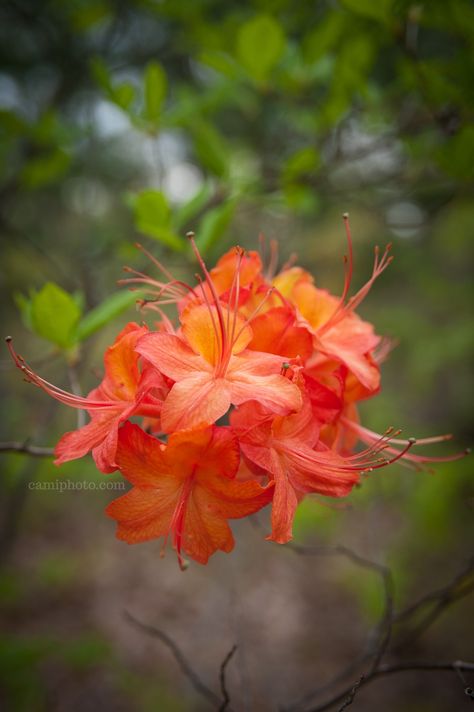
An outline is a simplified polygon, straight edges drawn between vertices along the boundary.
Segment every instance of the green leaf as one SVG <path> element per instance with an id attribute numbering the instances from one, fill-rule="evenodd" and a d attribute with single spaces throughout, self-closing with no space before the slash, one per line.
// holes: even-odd
<path id="1" fill-rule="evenodd" d="M 227 143 L 215 128 L 210 124 L 203 121 L 194 120 L 189 126 L 189 130 L 194 140 L 194 147 L 197 158 L 201 164 L 218 177 L 225 177 L 228 172 L 228 168 L 230 149 Z"/>
<path id="2" fill-rule="evenodd" d="M 23 169 L 21 177 L 23 185 L 27 188 L 32 189 L 40 188 L 48 184 L 53 183 L 63 176 L 69 167 L 70 163 L 70 155 L 58 148 L 45 155 L 31 159 Z"/>
<path id="3" fill-rule="evenodd" d="M 285 182 L 292 181 L 306 174 L 313 172 L 319 167 L 320 161 L 320 157 L 318 151 L 313 147 L 306 147 L 296 152 L 288 159 L 284 165 L 282 173 L 282 177 Z"/>
<path id="4" fill-rule="evenodd" d="M 234 198 L 213 209 L 206 212 L 200 224 L 197 234 L 197 244 L 201 253 L 205 254 L 224 233 L 232 219 L 237 205 L 237 198 Z"/>
<path id="5" fill-rule="evenodd" d="M 342 5 L 352 12 L 380 22 L 386 22 L 390 17 L 391 12 L 392 0 L 341 0 Z"/>
<path id="6" fill-rule="evenodd" d="M 128 83 L 122 83 L 113 89 L 113 97 L 116 104 L 125 110 L 129 109 L 135 98 L 136 93 L 135 88 L 132 84 Z"/>
<path id="7" fill-rule="evenodd" d="M 133 201 L 136 228 L 145 234 L 158 240 L 174 250 L 180 252 L 184 251 L 186 245 L 174 231 L 171 226 L 171 212 L 169 204 L 166 197 L 162 192 L 154 190 L 147 190 L 138 194 Z"/>
<path id="8" fill-rule="evenodd" d="M 96 307 L 90 310 L 78 324 L 76 334 L 79 341 L 84 340 L 99 330 L 135 303 L 139 296 L 138 292 L 120 291 L 108 297 Z"/>
<path id="9" fill-rule="evenodd" d="M 304 58 L 307 63 L 311 64 L 319 60 L 327 53 L 338 48 L 339 41 L 345 31 L 348 23 L 348 19 L 346 14 L 342 12 L 330 12 L 320 21 L 316 25 L 304 39 L 302 45 Z"/>
<path id="10" fill-rule="evenodd" d="M 151 125 L 155 130 L 159 126 L 162 109 L 166 94 L 167 86 L 166 74 L 161 65 L 156 62 L 150 62 L 145 69 L 144 82 L 144 92 L 145 100 L 144 117 Z"/>
<path id="11" fill-rule="evenodd" d="M 272 17 L 268 15 L 258 15 L 247 22 L 241 27 L 237 37 L 237 55 L 241 63 L 253 79 L 257 82 L 264 82 L 282 55 L 285 47 L 285 36 L 279 23 Z"/>
<path id="12" fill-rule="evenodd" d="M 42 289 L 33 296 L 31 303 L 31 323 L 34 331 L 40 336 L 62 348 L 68 348 L 76 344 L 75 329 L 81 315 L 81 312 L 75 299 L 68 293 L 56 284 L 49 282 L 44 285 Z"/>
<path id="13" fill-rule="evenodd" d="M 19 292 L 15 292 L 13 296 L 16 305 L 19 310 L 24 324 L 28 329 L 32 330 L 31 301 L 26 296 Z"/>

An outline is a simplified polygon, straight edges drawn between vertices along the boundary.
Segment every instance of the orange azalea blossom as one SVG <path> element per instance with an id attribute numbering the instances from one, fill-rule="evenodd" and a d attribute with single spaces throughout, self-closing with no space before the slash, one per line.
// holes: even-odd
<path id="1" fill-rule="evenodd" d="M 281 375 L 282 360 L 278 355 L 251 350 L 247 348 L 252 339 L 253 333 L 248 319 L 243 319 L 238 312 L 240 288 L 238 268 L 235 274 L 227 302 L 221 302 L 207 269 L 191 237 L 192 243 L 213 299 L 211 304 L 204 289 L 202 293 L 204 303 L 190 303 L 180 316 L 181 333 L 177 335 L 166 333 L 153 333 L 142 336 L 135 349 L 158 369 L 175 382 L 163 405 L 161 420 L 164 431 L 170 433 L 176 430 L 194 427 L 202 423 L 214 423 L 228 412 L 230 405 L 237 405 L 255 398 L 278 414 L 286 414 L 300 409 L 302 404 L 301 396 L 297 386 Z"/>
<path id="2" fill-rule="evenodd" d="M 354 455 L 344 457 L 321 443 L 318 429 L 309 400 L 305 399 L 302 409 L 296 414 L 283 417 L 266 412 L 258 402 L 246 403 L 231 414 L 231 424 L 239 439 L 242 451 L 249 462 L 266 471 L 275 484 L 275 491 L 272 508 L 272 533 L 268 538 L 279 543 L 287 543 L 292 537 L 292 524 L 297 505 L 305 494 L 316 493 L 332 497 L 341 497 L 347 495 L 359 480 L 360 475 L 387 465 L 402 457 L 414 444 L 414 439 L 407 441 L 405 448 L 389 460 L 379 455 L 388 448 L 386 437 L 377 438 L 369 448 Z"/>
<path id="3" fill-rule="evenodd" d="M 171 434 L 166 445 L 155 438 L 144 433 L 138 426 L 127 423 L 120 431 L 117 458 L 119 469 L 134 486 L 130 491 L 112 502 L 106 509 L 107 514 L 118 521 L 117 537 L 129 543 L 137 543 L 160 537 L 171 538 L 182 568 L 183 564 L 182 552 L 204 565 L 217 549 L 230 553 L 234 546 L 234 538 L 226 520 L 241 518 L 257 511 L 269 503 L 273 493 L 273 484 L 263 487 L 253 481 L 242 482 L 235 480 L 240 458 L 238 441 L 229 428 L 210 426 Z"/>
<path id="4" fill-rule="evenodd" d="M 122 283 L 145 291 L 146 299 L 137 300 L 142 311 L 159 317 L 152 330 L 134 323 L 128 324 L 105 354 L 105 378 L 87 397 L 77 396 L 50 384 L 35 373 L 9 344 L 11 355 L 27 379 L 64 404 L 87 410 L 92 420 L 85 426 L 63 436 L 56 447 L 56 465 L 92 452 L 99 470 L 108 473 L 118 468 L 134 487 L 107 507 L 107 513 L 118 522 L 117 537 L 131 543 L 162 537 L 171 539 L 182 566 L 184 554 L 203 564 L 216 550 L 230 551 L 235 544 L 227 520 L 245 517 L 272 503 L 270 540 L 283 544 L 291 539 L 294 516 L 299 502 L 310 494 L 338 498 L 347 496 L 364 475 L 398 461 L 416 469 L 464 456 L 463 452 L 439 459 L 414 453 L 414 447 L 448 440 L 448 435 L 419 440 L 398 438 L 401 432 L 390 427 L 380 436 L 359 423 L 358 402 L 376 396 L 380 388 L 380 367 L 392 344 L 376 334 L 372 325 L 359 317 L 355 311 L 390 262 L 389 245 L 380 258 L 377 248 L 371 278 L 351 297 L 353 251 L 348 219 L 344 216 L 348 249 L 342 293 L 338 298 L 316 285 L 304 269 L 287 265 L 276 275 L 277 250 L 272 242 L 269 265 L 265 268 L 258 253 L 233 247 L 208 271 L 191 232 L 188 237 L 201 271 L 194 286 L 176 278 L 157 260 L 139 245 L 162 275 L 156 279 L 131 268 Z M 164 304 L 177 306 L 177 324 L 162 311 Z M 127 421 L 140 415 L 141 427 Z"/>
<path id="5" fill-rule="evenodd" d="M 33 372 L 23 359 L 15 353 L 10 340 L 9 345 L 15 362 L 29 381 L 46 391 L 50 396 L 73 408 L 86 410 L 91 418 L 90 422 L 77 430 L 64 434 L 56 446 L 55 451 L 56 457 L 55 464 L 59 465 L 67 461 L 79 458 L 91 451 L 98 469 L 105 473 L 110 473 L 117 469 L 115 462 L 118 432 L 120 425 L 133 415 L 149 416 L 155 418 L 159 417 L 164 393 L 168 391 L 163 376 L 146 364 L 141 373 L 138 366 L 139 354 L 135 351 L 136 341 L 148 331 L 147 327 L 141 327 L 134 323 L 129 323 L 118 335 L 113 345 L 106 350 L 104 358 L 105 376 L 101 384 L 90 392 L 87 397 L 81 397 L 63 390 L 49 383 Z"/>
<path id="6" fill-rule="evenodd" d="M 296 308 L 302 322 L 314 336 L 315 358 L 318 362 L 324 357 L 341 362 L 349 369 L 365 388 L 372 392 L 378 391 L 380 378 L 379 369 L 371 355 L 381 342 L 381 338 L 375 334 L 372 325 L 362 320 L 354 311 L 367 295 L 375 281 L 389 265 L 393 258 L 389 254 L 392 245 L 388 245 L 381 258 L 376 247 L 373 271 L 370 279 L 353 297 L 347 299 L 351 284 L 353 268 L 353 257 L 352 242 L 347 214 L 344 218 L 349 249 L 349 256 L 346 262 L 346 273 L 343 292 L 340 298 L 334 297 L 325 290 L 315 287 L 311 275 L 297 267 L 287 269 L 276 276 L 273 283 L 277 288 Z"/>

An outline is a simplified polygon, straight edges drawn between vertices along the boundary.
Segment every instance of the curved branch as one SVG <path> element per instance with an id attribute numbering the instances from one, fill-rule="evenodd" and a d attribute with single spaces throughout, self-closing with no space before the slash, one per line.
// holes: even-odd
<path id="1" fill-rule="evenodd" d="M 151 636 L 160 640 L 172 653 L 183 673 L 191 683 L 196 691 L 209 702 L 215 706 L 219 705 L 219 709 L 221 709 L 221 700 L 201 679 L 192 667 L 184 655 L 179 647 L 169 635 L 159 629 L 140 621 L 127 611 L 124 611 L 124 617 L 135 627 Z M 225 674 L 225 666 L 229 661 L 234 649 L 228 654 L 221 667 L 221 676 L 223 668 Z M 226 705 L 229 703 L 227 699 Z"/>
<path id="2" fill-rule="evenodd" d="M 43 447 L 32 445 L 30 445 L 28 441 L 22 442 L 24 443 L 11 441 L 12 442 L 0 442 L 0 452 L 10 452 L 29 455 L 35 457 L 50 457 L 54 456 L 54 448 Z"/>
<path id="3" fill-rule="evenodd" d="M 233 656 L 237 649 L 237 645 L 233 645 L 233 646 L 222 662 L 220 669 L 220 673 L 219 677 L 221 690 L 223 697 L 222 703 L 219 708 L 219 712 L 225 712 L 228 708 L 230 697 L 226 685 L 226 668 Z"/>
<path id="4" fill-rule="evenodd" d="M 340 712 L 352 703 L 358 690 L 379 678 L 394 674 L 413 671 L 428 672 L 432 671 L 445 672 L 453 672 L 459 675 L 459 671 L 470 672 L 474 671 L 474 662 L 457 661 L 440 663 L 434 662 L 414 661 L 390 665 L 381 665 L 375 670 L 365 676 L 362 676 L 355 685 L 353 684 L 340 693 L 329 699 L 319 705 L 308 710 L 307 712 L 324 712 L 337 704 L 342 702 L 343 706 L 339 708 Z M 468 695 L 471 688 L 468 687 L 463 691 Z"/>

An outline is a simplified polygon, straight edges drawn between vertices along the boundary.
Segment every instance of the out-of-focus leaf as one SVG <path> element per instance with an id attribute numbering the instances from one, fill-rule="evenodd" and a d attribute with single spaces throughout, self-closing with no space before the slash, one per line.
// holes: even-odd
<path id="1" fill-rule="evenodd" d="M 93 58 L 90 63 L 92 75 L 97 83 L 102 89 L 107 98 L 125 111 L 129 109 L 135 98 L 136 92 L 135 87 L 127 81 L 117 85 L 114 85 L 112 78 L 108 69 L 104 63 L 100 58 Z"/>
<path id="2" fill-rule="evenodd" d="M 210 200 L 214 191 L 212 184 L 208 181 L 203 183 L 202 187 L 197 192 L 190 200 L 179 207 L 173 214 L 173 225 L 177 232 L 178 232 L 198 214 Z"/>
<path id="3" fill-rule="evenodd" d="M 150 62 L 145 69 L 144 80 L 144 95 L 145 99 L 144 116 L 152 128 L 157 129 L 159 125 L 164 101 L 166 96 L 167 82 L 166 75 L 161 65 L 156 62 Z"/>
<path id="4" fill-rule="evenodd" d="M 2 109 L 0 112 L 0 128 L 11 136 L 15 136 L 23 134 L 27 128 L 26 122 L 14 112 L 10 110 Z"/>
<path id="5" fill-rule="evenodd" d="M 391 8 L 392 4 L 392 0 L 341 0 L 342 5 L 352 12 L 380 22 L 386 22 L 390 17 Z"/>
<path id="6" fill-rule="evenodd" d="M 301 176 L 312 172 L 317 169 L 320 163 L 320 156 L 317 150 L 313 147 L 306 147 L 294 153 L 286 162 L 283 167 L 282 175 L 283 181 L 293 181 Z"/>
<path id="7" fill-rule="evenodd" d="M 76 331 L 78 340 L 81 341 L 85 339 L 102 328 L 108 323 L 135 303 L 138 297 L 137 292 L 121 291 L 113 294 L 88 312 L 79 323 Z"/>
<path id="8" fill-rule="evenodd" d="M 196 120 L 191 123 L 189 130 L 194 140 L 194 147 L 197 159 L 210 171 L 218 177 L 225 177 L 228 173 L 228 161 L 230 149 L 224 139 L 212 125 L 203 121 Z"/>
<path id="9" fill-rule="evenodd" d="M 238 78 L 242 71 L 233 58 L 224 52 L 214 51 L 205 51 L 199 57 L 199 61 L 223 75 L 229 79 L 234 80 Z"/>
<path id="10" fill-rule="evenodd" d="M 344 12 L 333 12 L 327 14 L 322 21 L 317 23 L 315 27 L 303 40 L 303 57 L 307 63 L 313 63 L 317 61 L 327 53 L 335 49 L 338 42 L 346 27 L 347 18 Z"/>
<path id="11" fill-rule="evenodd" d="M 31 323 L 34 330 L 40 336 L 62 348 L 69 348 L 76 342 L 75 329 L 81 316 L 81 312 L 76 301 L 70 294 L 54 283 L 49 282 L 44 285 L 42 289 L 33 296 L 31 303 Z"/>
<path id="12" fill-rule="evenodd" d="M 129 109 L 135 98 L 136 92 L 135 88 L 132 84 L 128 83 L 123 83 L 113 88 L 113 97 L 116 104 L 125 110 Z"/>
<path id="13" fill-rule="evenodd" d="M 281 57 L 285 47 L 285 37 L 281 26 L 274 18 L 268 15 L 258 15 L 247 22 L 240 28 L 237 38 L 237 55 L 241 63 L 251 77 L 257 82 L 264 82 Z"/>
<path id="14" fill-rule="evenodd" d="M 27 163 L 22 172 L 22 182 L 25 187 L 31 189 L 36 189 L 55 182 L 65 174 L 69 167 L 71 159 L 69 155 L 63 150 L 56 148 L 47 154 L 33 158 Z"/>
<path id="15" fill-rule="evenodd" d="M 138 194 L 133 201 L 133 206 L 135 218 L 135 224 L 138 230 L 162 242 L 175 251 L 181 252 L 185 249 L 186 245 L 174 231 L 171 225 L 171 212 L 169 204 L 166 197 L 162 192 L 154 190 L 147 190 Z"/>
<path id="16" fill-rule="evenodd" d="M 31 303 L 31 299 L 29 299 L 19 292 L 15 292 L 13 296 L 15 303 L 19 310 L 22 318 L 22 320 L 26 327 L 31 330 L 32 328 Z"/>
<path id="17" fill-rule="evenodd" d="M 436 153 L 436 158 L 438 162 L 448 174 L 455 176 L 462 179 L 474 179 L 474 163 L 472 158 L 474 154 L 474 126 L 465 126 L 459 133 L 444 144 Z"/>
<path id="18" fill-rule="evenodd" d="M 238 202 L 237 198 L 233 198 L 211 210 L 207 211 L 200 224 L 197 234 L 197 244 L 202 254 L 205 254 L 225 232 L 232 219 Z"/>

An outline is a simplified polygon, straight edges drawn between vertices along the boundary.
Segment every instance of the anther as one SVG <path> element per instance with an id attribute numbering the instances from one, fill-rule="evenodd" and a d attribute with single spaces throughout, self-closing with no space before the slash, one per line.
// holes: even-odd
<path id="1" fill-rule="evenodd" d="M 5 339 L 5 341 L 7 344 L 12 342 L 12 340 L 13 340 L 11 336 L 6 336 Z"/>
<path id="2" fill-rule="evenodd" d="M 349 218 L 349 214 L 348 212 L 344 212 L 342 218 L 343 216 L 343 219 L 347 221 Z"/>
<path id="3" fill-rule="evenodd" d="M 195 235 L 194 231 L 188 231 L 186 234 L 186 236 L 188 239 L 193 240 L 195 237 Z"/>
<path id="4" fill-rule="evenodd" d="M 409 439 L 408 437 L 408 442 L 413 445 L 414 443 L 415 445 L 417 441 L 416 438 L 412 437 L 411 437 Z"/>

